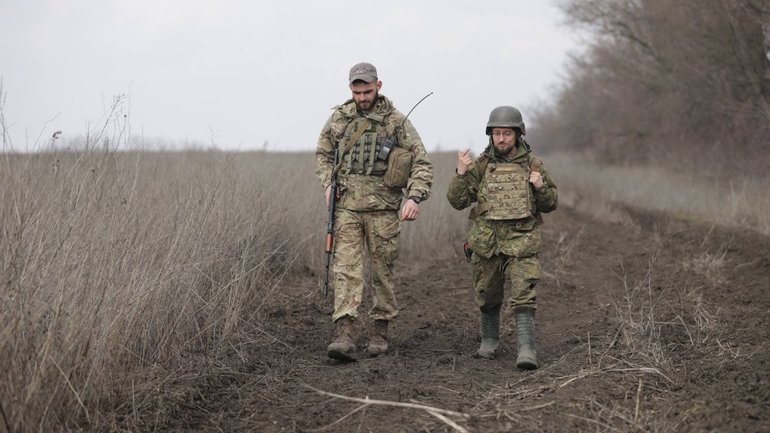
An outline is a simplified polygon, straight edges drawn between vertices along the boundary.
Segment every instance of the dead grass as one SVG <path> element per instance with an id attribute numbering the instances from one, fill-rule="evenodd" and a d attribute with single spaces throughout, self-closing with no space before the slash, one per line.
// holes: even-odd
<path id="1" fill-rule="evenodd" d="M 402 229 L 401 246 L 401 256 L 404 262 L 414 261 L 426 258 L 459 261 L 465 260 L 461 242 L 456 241 L 460 239 L 465 239 L 470 223 L 467 210 L 460 212 L 451 207 L 446 197 L 447 186 L 454 175 L 454 168 L 457 163 L 457 154 L 453 153 L 438 153 L 429 155 L 434 167 L 434 184 L 432 191 L 431 199 L 420 206 L 421 215 L 417 221 L 404 224 Z"/>
<path id="2" fill-rule="evenodd" d="M 548 258 L 550 266 L 542 271 L 545 277 L 554 279 L 557 286 L 561 286 L 563 280 L 568 276 L 570 268 L 574 265 L 575 256 L 583 233 L 583 228 L 574 233 L 567 231 L 563 231 L 559 232 L 555 247 L 553 252 L 548 252 Z"/>
<path id="3" fill-rule="evenodd" d="M 171 376 L 184 354 L 237 352 L 240 345 L 261 343 L 244 340 L 254 323 L 259 323 L 263 302 L 275 293 L 276 286 L 286 272 L 303 264 L 313 265 L 315 257 L 308 253 L 313 242 L 313 220 L 290 210 L 294 198 L 313 214 L 312 192 L 271 180 L 303 158 L 256 154 L 240 157 L 212 152 L 168 154 L 160 153 L 119 153 L 103 150 L 75 153 L 6 154 L 0 173 L 2 272 L 0 299 L 4 319 L 0 329 L 0 355 L 5 367 L 0 375 L 3 392 L 0 398 L 12 432 L 35 427 L 88 425 L 98 418 L 99 403 L 117 389 L 132 388 L 131 400 L 116 403 L 138 405 L 150 398 L 151 388 L 135 381 L 134 371 L 159 367 Z"/>
<path id="4" fill-rule="evenodd" d="M 608 305 L 601 305 L 588 316 L 602 325 L 606 332 L 583 335 L 578 346 L 536 371 L 492 390 L 480 397 L 473 413 L 482 418 L 500 419 L 503 431 L 506 427 L 535 431 L 544 429 L 543 423 L 550 417 L 558 417 L 560 429 L 577 431 L 677 431 L 690 413 L 661 414 L 660 402 L 678 400 L 677 393 L 690 379 L 681 369 L 700 368 L 719 370 L 739 358 L 753 357 L 759 349 L 731 344 L 729 336 L 724 336 L 717 307 L 704 300 L 703 293 L 724 286 L 731 263 L 728 244 L 709 250 L 709 234 L 695 243 L 702 253 L 691 257 L 680 255 L 678 231 L 672 226 L 660 227 L 643 250 L 638 250 L 628 258 L 645 264 L 618 262 L 617 281 L 607 281 Z M 580 230 L 570 235 L 561 232 L 556 241 L 557 254 L 548 261 L 555 274 L 570 276 L 559 269 L 574 265 L 573 252 L 579 249 Z M 589 390 L 602 389 L 602 394 L 587 393 L 584 398 L 574 398 L 568 402 L 558 396 L 562 391 L 574 387 Z M 674 360 L 682 361 L 683 352 L 699 362 L 688 366 L 677 365 Z M 673 405 L 667 405 L 667 411 L 681 411 Z"/>
<path id="5" fill-rule="evenodd" d="M 0 375 L 0 402 L 12 431 L 50 427 L 98 425 L 110 419 L 109 411 L 121 406 L 145 420 L 158 386 L 169 380 L 178 380 L 192 354 L 205 354 L 214 359 L 225 354 L 238 355 L 243 347 L 275 342 L 279 337 L 259 332 L 263 305 L 275 292 L 278 282 L 291 270 L 318 274 L 318 286 L 308 291 L 320 290 L 325 222 L 321 189 L 313 173 L 314 160 L 311 154 L 118 152 L 104 148 L 79 152 L 5 153 L 0 172 L 1 267 L 0 302 L 4 317 L 0 330 L 0 356 L 6 367 Z M 459 246 L 443 240 L 460 238 L 466 227 L 466 216 L 449 208 L 440 186 L 433 199 L 424 204 L 420 221 L 404 225 L 401 263 L 427 258 L 455 258 L 462 254 Z M 437 170 L 438 183 L 449 181 L 445 170 Z"/>
<path id="6" fill-rule="evenodd" d="M 226 380 L 227 373 L 215 363 L 224 356 L 241 357 L 247 349 L 281 341 L 282 335 L 270 335 L 262 329 L 265 301 L 282 295 L 275 289 L 289 271 L 317 273 L 317 287 L 308 287 L 308 298 L 321 288 L 325 214 L 311 154 L 118 152 L 105 149 L 82 152 L 46 152 L 29 155 L 6 153 L 0 165 L 0 238 L 1 258 L 0 305 L 4 319 L 0 327 L 0 357 L 7 367 L 0 374 L 0 404 L 11 431 L 97 429 L 132 425 L 143 431 L 162 426 L 175 406 L 193 404 L 207 392 L 198 388 L 206 370 L 217 371 L 210 381 Z M 537 427 L 536 418 L 556 407 L 530 398 L 587 380 L 617 381 L 628 397 L 616 404 L 605 398 L 579 402 L 568 411 L 587 428 L 670 430 L 657 425 L 643 398 L 668 381 L 672 344 L 685 345 L 721 359 L 750 355 L 719 338 L 718 317 L 704 300 L 698 283 L 670 288 L 678 293 L 678 304 L 663 300 L 655 293 L 659 249 L 651 252 L 646 275 L 618 274 L 622 295 L 612 303 L 608 335 L 590 337 L 579 349 L 591 368 L 575 372 L 566 358 L 527 377 L 535 381 L 502 388 L 479 399 L 499 408 L 495 413 L 477 412 L 477 416 L 505 418 L 512 424 Z M 400 266 L 426 259 L 462 260 L 461 244 L 469 225 L 466 214 L 450 208 L 444 196 L 456 155 L 432 154 L 436 178 L 433 197 L 424 204 L 419 221 L 403 225 Z M 591 209 L 584 197 L 605 201 L 601 182 L 584 191 L 574 172 L 547 157 L 546 163 L 558 182 L 563 203 Z M 718 286 L 731 265 L 727 247 L 704 249 L 700 256 L 683 258 L 679 266 Z M 574 264 L 582 232 L 559 234 L 552 268 L 558 283 Z M 629 215 L 618 212 L 617 223 L 634 224 Z M 168 383 L 176 383 L 174 396 L 160 390 Z M 670 242 L 668 233 L 659 234 L 659 248 Z"/>
<path id="7" fill-rule="evenodd" d="M 765 178 L 753 176 L 738 176 L 726 182 L 707 177 L 707 173 L 693 173 L 677 172 L 654 166 L 612 166 L 600 163 L 592 158 L 579 154 L 554 154 L 547 157 L 546 162 L 560 189 L 560 199 L 562 203 L 607 221 L 627 224 L 631 223 L 630 218 L 622 209 L 622 205 L 666 212 L 671 214 L 729 226 L 749 228 L 763 234 L 770 234 L 770 199 L 766 193 L 770 188 L 770 182 Z"/>

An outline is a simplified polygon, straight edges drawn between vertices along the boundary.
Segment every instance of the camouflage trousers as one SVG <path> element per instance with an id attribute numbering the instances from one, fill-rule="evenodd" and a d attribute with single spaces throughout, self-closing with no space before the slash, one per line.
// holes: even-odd
<path id="1" fill-rule="evenodd" d="M 541 266 L 537 255 L 523 258 L 508 256 L 504 254 L 498 254 L 488 258 L 476 254 L 472 256 L 473 277 L 473 284 L 477 294 L 476 298 L 481 311 L 489 311 L 500 308 L 504 299 L 504 284 L 506 276 L 511 280 L 511 292 L 509 300 L 511 307 L 525 306 L 536 307 L 536 295 L 535 286 L 541 275 Z"/>
<path id="2" fill-rule="evenodd" d="M 391 320 L 398 315 L 398 307 L 394 290 L 393 271 L 393 262 L 398 256 L 398 236 L 402 227 L 396 210 L 374 211 L 354 211 L 337 208 L 335 221 L 334 270 L 334 306 L 333 321 L 345 316 L 357 317 L 358 309 L 362 302 L 364 286 L 364 259 L 366 251 L 369 260 L 371 275 L 371 285 L 373 289 L 373 305 L 368 314 L 374 319 Z"/>

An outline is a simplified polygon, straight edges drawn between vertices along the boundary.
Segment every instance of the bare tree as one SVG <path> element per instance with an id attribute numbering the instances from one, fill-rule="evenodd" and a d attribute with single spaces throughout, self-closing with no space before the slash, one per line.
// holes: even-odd
<path id="1" fill-rule="evenodd" d="M 698 163 L 725 157 L 721 150 L 730 150 L 729 164 L 763 169 L 769 167 L 770 101 L 770 42 L 770 0 L 568 0 L 561 4 L 569 25 L 590 35 L 590 44 L 586 52 L 573 58 L 568 81 L 554 105 L 539 112 L 535 122 L 543 129 L 543 137 L 559 146 L 597 149 L 604 158 L 617 161 L 630 158 L 658 163 L 668 161 Z"/>

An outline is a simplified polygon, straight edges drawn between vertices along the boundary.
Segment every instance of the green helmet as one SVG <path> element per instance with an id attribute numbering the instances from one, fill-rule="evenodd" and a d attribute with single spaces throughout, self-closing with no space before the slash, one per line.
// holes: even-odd
<path id="1" fill-rule="evenodd" d="M 516 128 L 520 129 L 522 135 L 525 135 L 525 124 L 524 124 L 521 112 L 517 109 L 511 106 L 500 106 L 493 109 L 490 114 L 486 129 L 486 135 L 491 135 L 492 129 L 496 127 L 499 128 Z"/>

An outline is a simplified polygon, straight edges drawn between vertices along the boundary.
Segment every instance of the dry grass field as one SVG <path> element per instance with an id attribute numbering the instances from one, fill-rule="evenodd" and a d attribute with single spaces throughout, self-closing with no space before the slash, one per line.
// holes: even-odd
<path id="1" fill-rule="evenodd" d="M 677 216 L 734 227 L 746 228 L 770 236 L 770 178 L 744 172 L 733 174 L 717 170 L 709 166 L 701 167 L 701 171 L 687 170 L 667 170 L 662 167 L 609 165 L 583 154 L 575 155 L 560 154 L 549 157 L 549 166 L 566 181 L 568 187 L 561 196 L 562 202 L 593 214 L 604 214 L 608 218 L 623 218 L 622 213 L 616 209 L 618 204 L 670 213 Z"/>
<path id="2" fill-rule="evenodd" d="M 402 314 L 395 330 L 391 355 L 341 366 L 326 360 L 331 300 L 321 298 L 325 212 L 311 154 L 191 152 L 93 152 L 6 153 L 0 156 L 0 312 L 0 432 L 76 431 L 768 431 L 770 406 L 768 322 L 769 213 L 765 182 L 710 185 L 654 170 L 587 167 L 591 162 L 560 156 L 545 157 L 561 191 L 562 207 L 546 217 L 544 263 L 538 329 L 543 367 L 532 374 L 514 370 L 515 346 L 508 323 L 502 357 L 487 363 L 472 358 L 479 326 L 470 288 L 470 270 L 459 251 L 468 225 L 465 213 L 452 210 L 444 197 L 455 159 L 454 154 L 433 154 L 436 176 L 433 198 L 424 203 L 419 221 L 404 225 L 397 275 Z"/>
<path id="3" fill-rule="evenodd" d="M 6 421 L 13 431 L 59 426 L 68 429 L 97 422 L 102 415 L 100 405 L 125 405 L 144 400 L 156 384 L 152 378 L 135 376 L 138 370 L 148 365 L 171 369 L 186 352 L 217 354 L 244 343 L 245 326 L 260 315 L 260 305 L 273 293 L 282 276 L 300 263 L 308 263 L 308 249 L 322 215 L 307 178 L 289 167 L 302 158 L 265 155 L 236 156 L 216 153 L 119 153 L 97 152 L 79 154 L 4 155 L 0 180 L 2 199 L 2 309 L 4 318 L 0 332 L 0 357 L 3 361 L 2 400 Z M 119 400 L 130 394 L 131 401 Z"/>

